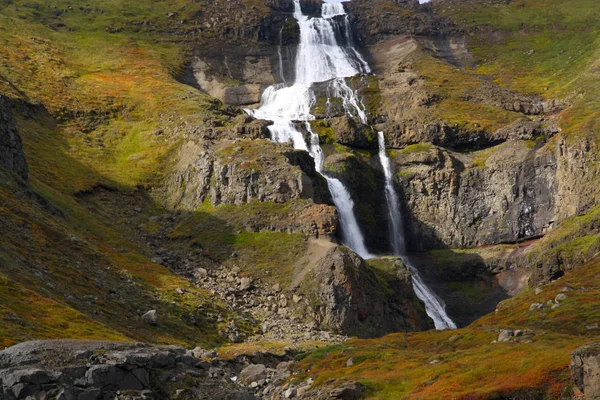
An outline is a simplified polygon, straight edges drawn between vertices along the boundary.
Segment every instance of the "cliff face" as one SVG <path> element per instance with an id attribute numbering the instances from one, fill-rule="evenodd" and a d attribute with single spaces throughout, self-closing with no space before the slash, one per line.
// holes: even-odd
<path id="1" fill-rule="evenodd" d="M 10 101 L 5 96 L 0 96 L 0 162 L 7 168 L 23 179 L 28 179 L 28 165 L 26 161 L 20 136 L 17 131 L 14 119 L 12 114 Z"/>
<path id="2" fill-rule="evenodd" d="M 417 331 L 430 329 L 433 323 L 425 313 L 424 307 L 413 291 L 410 275 L 400 260 L 395 258 L 373 260 L 370 266 L 356 254 L 344 248 L 336 247 L 329 250 L 309 271 L 300 285 L 300 289 L 309 290 L 308 295 L 315 304 L 314 313 L 319 325 L 351 336 L 368 337 L 376 337 L 399 331 Z"/>
<path id="3" fill-rule="evenodd" d="M 592 399 L 600 397 L 600 364 L 599 360 L 600 350 L 600 345 L 596 343 L 581 347 L 572 353 L 570 368 L 574 384 L 577 390 L 587 398 Z"/>
<path id="4" fill-rule="evenodd" d="M 413 248 L 423 250 L 444 247 L 473 247 L 482 245 L 514 242 L 543 234 L 551 228 L 555 220 L 554 204 L 557 191 L 557 163 L 554 154 L 541 150 L 529 149 L 524 143 L 511 141 L 493 149 L 482 168 L 474 167 L 461 161 L 458 155 L 436 148 L 421 152 L 396 156 L 395 165 L 406 175 L 401 181 L 406 202 L 408 230 Z"/>

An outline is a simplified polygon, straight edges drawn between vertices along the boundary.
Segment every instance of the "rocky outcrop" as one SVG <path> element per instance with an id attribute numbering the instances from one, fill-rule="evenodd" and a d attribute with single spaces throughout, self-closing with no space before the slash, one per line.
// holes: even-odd
<path id="1" fill-rule="evenodd" d="M 368 44 L 384 40 L 392 36 L 403 35 L 434 36 L 447 36 L 459 31 L 452 22 L 429 9 L 429 5 L 419 6 L 418 0 L 397 0 L 393 2 L 382 0 L 355 0 L 346 4 L 354 18 L 361 41 Z M 424 10 L 429 12 L 420 12 Z"/>
<path id="2" fill-rule="evenodd" d="M 571 374 L 574 386 L 575 394 L 583 395 L 585 399 L 600 399 L 600 344 L 597 343 L 584 346 L 574 351 L 571 356 Z"/>
<path id="3" fill-rule="evenodd" d="M 299 41 L 299 28 L 292 15 L 274 12 L 264 18 L 259 27 L 241 25 L 234 29 L 253 29 L 258 31 L 253 34 L 259 42 L 255 43 L 246 41 L 242 47 L 236 40 L 228 39 L 197 47 L 193 51 L 187 70 L 180 80 L 201 90 L 229 105 L 238 106 L 251 106 L 259 103 L 264 89 L 273 84 L 293 81 L 296 48 Z M 245 20 L 246 16 L 239 19 Z"/>
<path id="4" fill-rule="evenodd" d="M 265 3 L 266 5 L 276 11 L 289 12 L 293 12 L 294 10 L 294 1 L 292 0 L 266 0 Z"/>
<path id="5" fill-rule="evenodd" d="M 16 128 L 16 124 L 12 114 L 10 101 L 6 97 L 0 96 L 0 164 L 16 174 L 23 179 L 28 179 L 28 165 L 26 161 L 21 140 Z"/>
<path id="6" fill-rule="evenodd" d="M 314 305 L 314 316 L 321 327 L 326 327 L 340 333 L 362 337 L 374 337 L 400 331 L 415 331 L 431 328 L 432 324 L 425 313 L 423 304 L 417 299 L 412 287 L 410 275 L 400 260 L 395 258 L 378 260 L 376 266 L 370 266 L 355 253 L 343 247 L 336 246 L 331 248 L 311 269 L 299 285 L 299 290 L 304 292 Z"/>
<path id="7" fill-rule="evenodd" d="M 385 206 L 384 177 L 377 153 L 367 153 L 371 157 L 359 157 L 354 154 L 342 153 L 334 153 L 326 158 L 324 167 L 328 174 L 340 180 L 351 194 L 354 205 L 353 210 L 365 239 L 365 243 L 369 249 L 383 253 L 389 249 L 388 214 Z"/>
<path id="8" fill-rule="evenodd" d="M 54 340 L 25 342 L 0 352 L 0 394 L 3 399 L 63 399 L 67 400 L 82 399 L 168 399 L 185 397 L 208 396 L 212 399 L 252 399 L 256 397 L 224 376 L 220 376 L 210 363 L 200 360 L 182 348 L 174 346 L 151 346 L 146 344 L 91 341 Z"/>
<path id="9" fill-rule="evenodd" d="M 477 155 L 481 159 L 467 160 L 459 155 L 434 147 L 428 150 L 411 153 L 398 153 L 393 160 L 401 175 L 402 191 L 406 206 L 406 226 L 411 248 L 420 250 L 443 247 L 472 247 L 480 245 L 518 241 L 542 234 L 552 227 L 554 220 L 554 194 L 557 188 L 557 163 L 554 154 L 545 150 L 530 149 L 522 142 L 512 141 Z"/>
<path id="10" fill-rule="evenodd" d="M 300 168 L 291 164 L 287 154 L 292 151 L 290 146 L 273 143 L 268 140 L 252 141 L 242 141 L 238 140 L 212 143 L 190 141 L 181 148 L 178 164 L 168 184 L 168 192 L 172 202 L 179 208 L 195 210 L 208 198 L 214 206 L 222 203 L 239 204 L 255 201 L 268 201 L 280 203 L 299 198 L 312 199 L 318 203 L 322 200 L 317 189 L 319 185 L 314 182 L 319 179 L 316 173 L 311 177 Z"/>
<path id="11" fill-rule="evenodd" d="M 374 149 L 377 145 L 374 139 L 374 133 L 371 128 L 362 124 L 357 118 L 353 118 L 346 116 L 333 118 L 329 122 L 332 129 L 335 135 L 335 142 L 353 147 L 364 148 Z"/>

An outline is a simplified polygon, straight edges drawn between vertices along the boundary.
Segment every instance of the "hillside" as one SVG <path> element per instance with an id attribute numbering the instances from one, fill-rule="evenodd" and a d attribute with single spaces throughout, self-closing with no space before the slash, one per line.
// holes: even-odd
<path id="1" fill-rule="evenodd" d="M 258 398 L 276 398 L 292 389 L 296 398 L 353 398 L 415 398 L 575 398 L 581 388 L 573 384 L 569 366 L 573 350 L 598 340 L 599 229 L 600 11 L 593 0 L 434 0 L 420 6 L 417 1 L 352 0 L 338 9 L 322 9 L 321 0 L 299 0 L 301 19 L 291 0 L 132 1 L 94 0 L 90 3 L 0 0 L 0 349 L 30 340 L 65 339 L 134 342 L 216 350 L 226 390 L 214 398 L 236 392 L 228 374 L 237 376 L 260 353 L 268 367 L 295 359 L 280 382 L 242 388 Z M 296 88 L 306 25 L 312 19 L 324 18 L 340 31 L 332 33 L 357 73 L 310 81 L 309 118 L 297 113 L 288 123 L 301 137 L 305 148 L 272 141 L 274 125 L 268 118 L 253 118 L 267 89 Z M 415 267 L 460 329 L 437 331 L 411 277 Z M 344 189 L 370 259 L 351 246 L 347 217 L 331 184 L 336 180 Z M 388 178 L 399 199 L 403 238 L 409 254 L 394 254 Z M 207 376 L 193 378 L 174 367 L 188 386 L 164 389 L 165 397 L 216 374 L 207 367 Z M 377 132 L 383 132 L 392 176 L 383 167 Z M 316 162 L 314 146 L 322 149 L 322 165 Z M 192 354 L 206 361 L 213 357 L 197 350 Z"/>

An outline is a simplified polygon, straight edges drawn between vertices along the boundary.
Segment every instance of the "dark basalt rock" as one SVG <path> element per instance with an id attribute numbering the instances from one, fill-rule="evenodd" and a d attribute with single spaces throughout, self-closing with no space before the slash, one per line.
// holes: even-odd
<path id="1" fill-rule="evenodd" d="M 365 338 L 378 336 L 401 331 L 418 331 L 432 328 L 432 322 L 426 314 L 423 305 L 414 293 L 410 275 L 400 259 L 391 257 L 371 261 L 388 265 L 385 273 L 370 266 L 355 253 L 343 247 L 337 246 L 330 249 L 303 281 L 300 287 L 313 287 L 313 293 L 308 296 L 314 298 L 314 302 L 319 305 L 315 310 L 315 315 L 320 325 L 348 335 L 353 335 Z M 382 279 L 386 282 L 384 291 L 382 284 Z"/>
<path id="2" fill-rule="evenodd" d="M 10 400 L 29 398 L 76 399 L 96 400 L 103 399 L 165 399 L 178 398 L 183 393 L 194 398 L 201 393 L 215 399 L 245 398 L 254 400 L 254 396 L 224 376 L 219 377 L 211 376 L 211 364 L 202 361 L 183 348 L 175 346 L 154 346 L 138 343 L 125 343 L 101 341 L 50 340 L 25 342 L 0 351 L 0 398 Z"/>
<path id="3" fill-rule="evenodd" d="M 0 96 L 0 164 L 17 174 L 21 178 L 26 180 L 28 177 L 28 166 L 25 157 L 21 140 L 16 128 L 16 124 L 12 114 L 10 100 L 4 96 Z"/>

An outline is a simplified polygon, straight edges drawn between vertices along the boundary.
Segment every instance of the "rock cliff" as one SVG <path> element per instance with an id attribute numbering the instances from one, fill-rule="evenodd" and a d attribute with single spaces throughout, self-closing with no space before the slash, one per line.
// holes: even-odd
<path id="1" fill-rule="evenodd" d="M 5 96 L 0 96 L 0 163 L 23 179 L 28 179 L 28 166 L 23 149 L 21 139 L 17 131 L 14 119 L 12 114 L 10 101 Z"/>
<path id="2" fill-rule="evenodd" d="M 31 398 L 89 399 L 175 399 L 184 396 L 195 398 L 206 395 L 215 400 L 256 399 L 250 390 L 236 384 L 231 380 L 245 365 L 244 361 L 218 362 L 211 363 L 197 358 L 193 352 L 177 346 L 154 346 L 138 343 L 95 341 L 50 340 L 25 342 L 0 352 L 0 395 L 7 400 Z M 277 358 L 271 357 L 277 364 Z M 201 352 L 196 352 L 199 358 Z"/>
<path id="3" fill-rule="evenodd" d="M 432 323 L 425 313 L 423 304 L 417 299 L 412 287 L 410 275 L 400 260 L 396 258 L 386 258 L 373 260 L 368 264 L 355 253 L 343 247 L 332 247 L 319 259 L 307 264 L 303 270 L 295 272 L 300 277 L 295 281 L 299 291 L 309 298 L 316 321 L 321 328 L 326 328 L 349 335 L 363 337 L 376 337 L 389 333 L 401 331 L 416 331 L 431 328 Z"/>
<path id="4" fill-rule="evenodd" d="M 595 399 L 600 398 L 600 344 L 591 344 L 582 347 L 573 352 L 571 356 L 571 365 L 570 365 L 573 382 L 578 394 L 583 395 L 585 399 Z"/>

